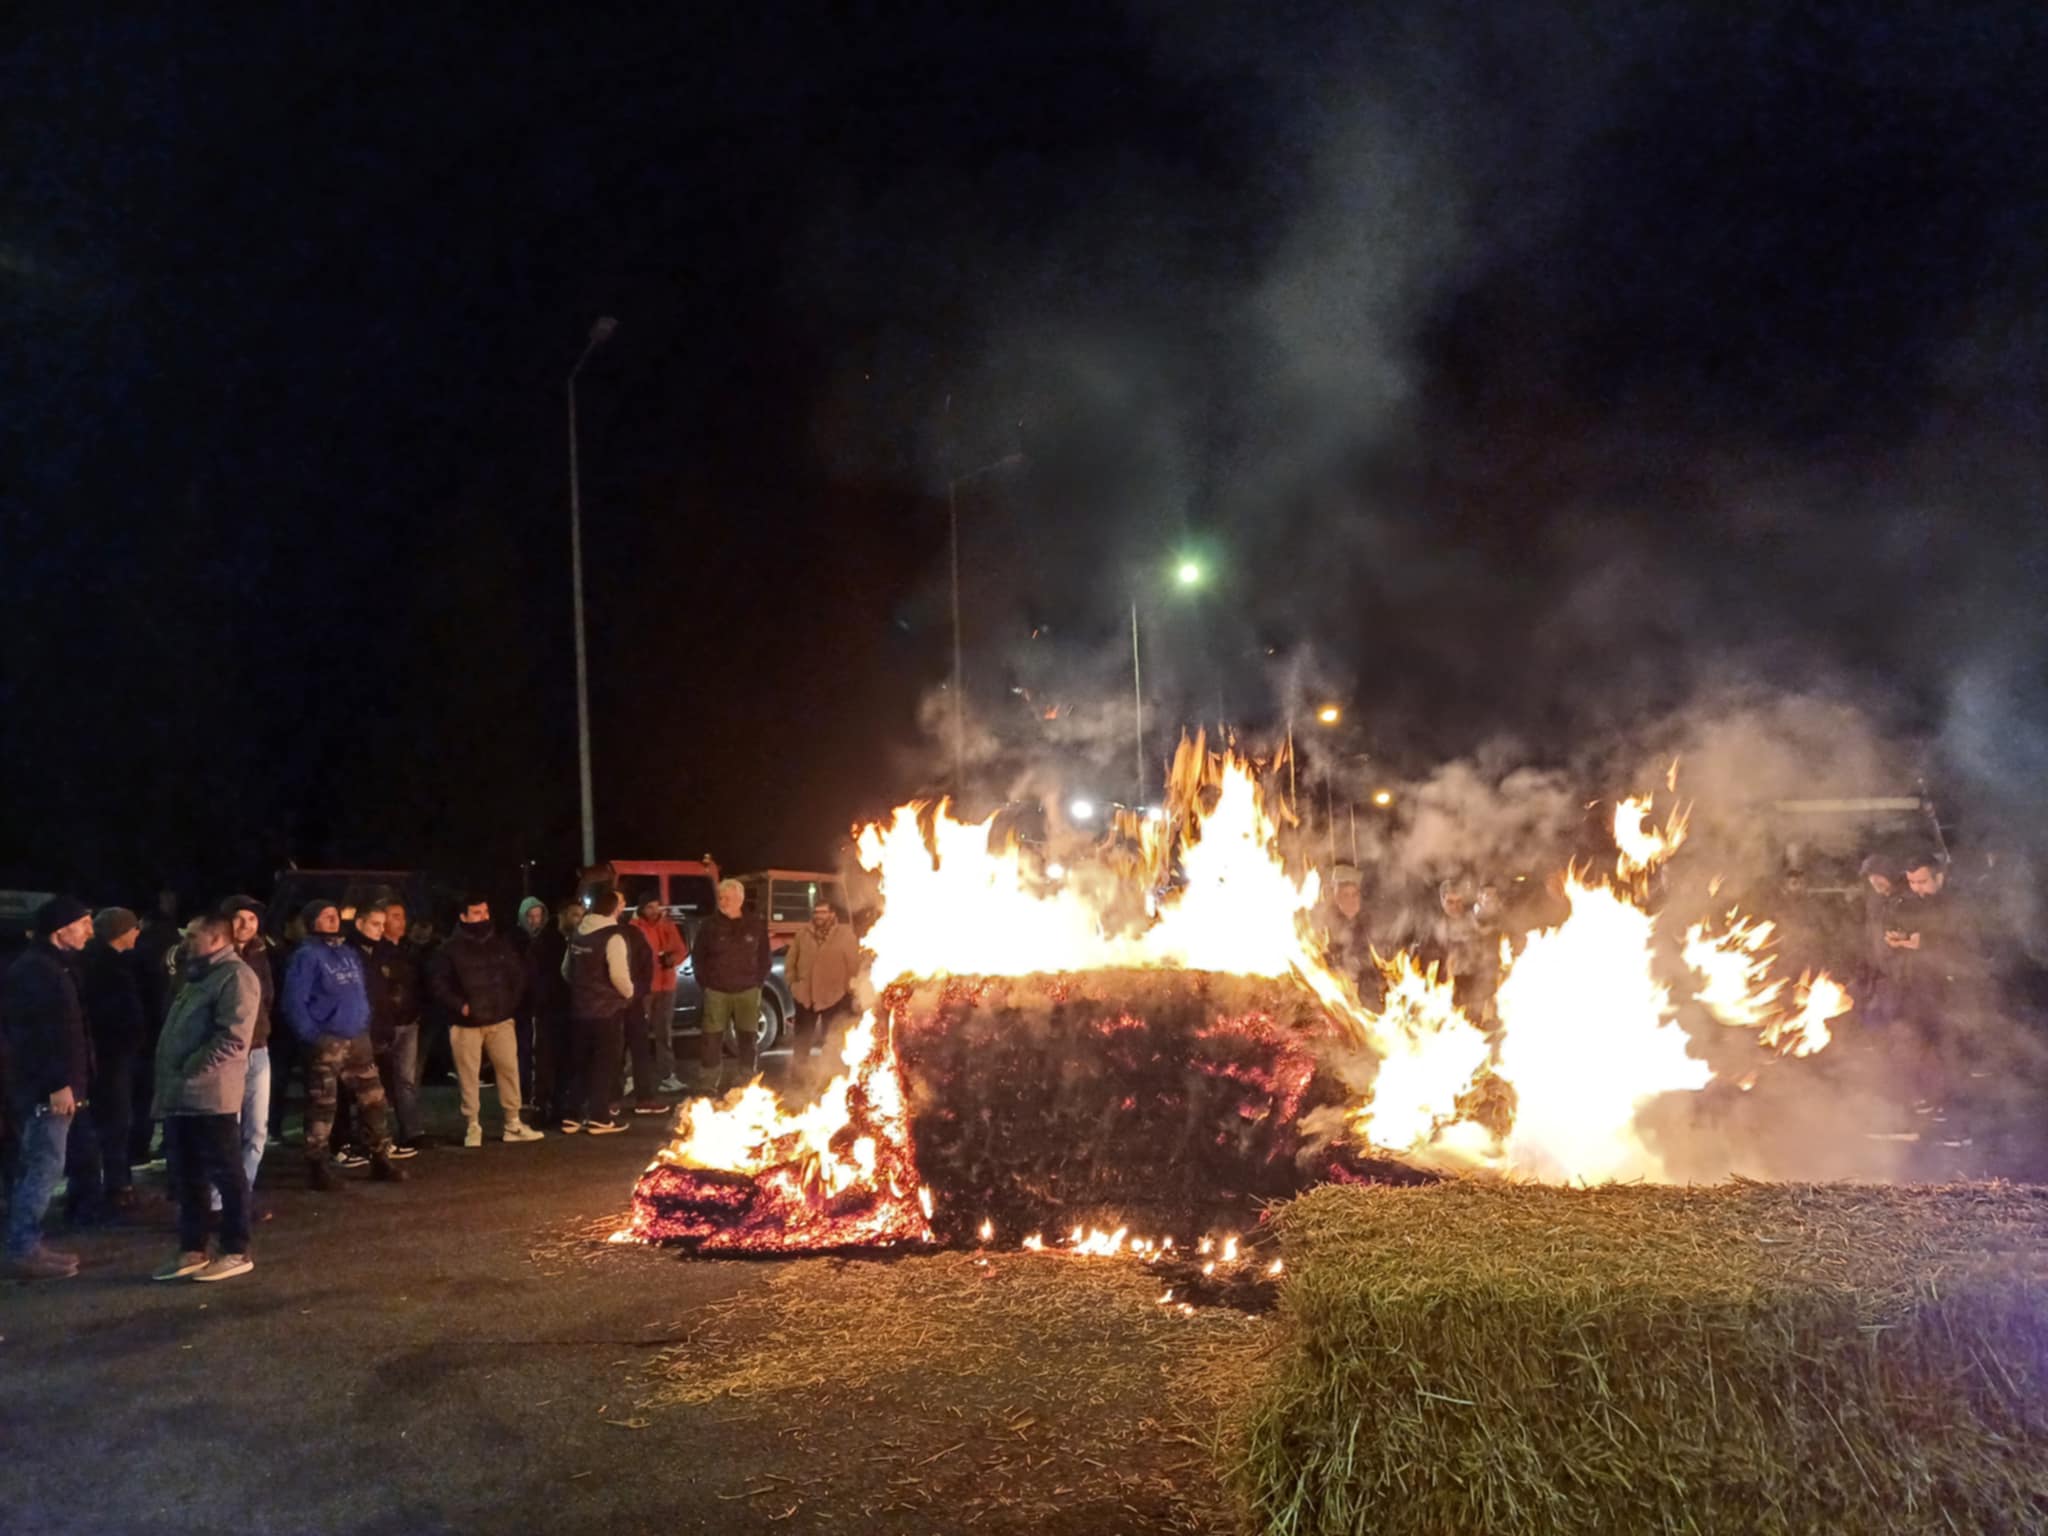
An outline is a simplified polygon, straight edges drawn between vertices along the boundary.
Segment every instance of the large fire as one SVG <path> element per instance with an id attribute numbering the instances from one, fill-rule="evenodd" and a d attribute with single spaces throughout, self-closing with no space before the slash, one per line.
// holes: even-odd
<path id="1" fill-rule="evenodd" d="M 1715 1077 L 1677 1021 L 1681 1000 L 1780 1055 L 1806 1055 L 1828 1044 L 1827 1022 L 1850 1004 L 1830 977 L 1775 978 L 1771 925 L 1735 913 L 1662 944 L 1651 886 L 1687 834 L 1682 810 L 1655 826 L 1648 796 L 1615 808 L 1616 872 L 1606 879 L 1573 868 L 1562 886 L 1569 914 L 1503 951 L 1490 1019 L 1476 1023 L 1456 1004 L 1453 979 L 1403 953 L 1380 958 L 1384 997 L 1371 1008 L 1325 958 L 1314 918 L 1321 892 L 1316 872 L 1292 873 L 1280 849 L 1284 808 L 1269 803 L 1260 764 L 1231 753 L 1209 754 L 1199 741 L 1182 745 L 1163 820 L 1125 819 L 1103 856 L 1055 879 L 1031 849 L 990 845 L 991 824 L 959 822 L 947 806 L 902 808 L 858 837 L 860 861 L 878 877 L 884 907 L 866 937 L 876 998 L 846 1041 L 842 1069 L 815 1103 L 792 1108 L 759 1079 L 718 1101 L 694 1100 L 679 1110 L 677 1134 L 645 1175 L 624 1240 L 682 1239 L 704 1249 L 787 1250 L 935 1242 L 933 1195 L 920 1177 L 897 1037 L 914 986 L 945 978 L 1037 978 L 1151 971 L 1269 979 L 1313 993 L 1333 1048 L 1368 1066 L 1370 1085 L 1345 1114 L 1350 1142 L 1422 1166 L 1563 1181 L 1664 1178 L 1665 1168 L 1637 1132 L 1638 1112 L 1659 1095 L 1704 1089 Z M 1268 1013 L 1255 1019 L 1219 1018 L 1196 1032 L 1284 1033 Z M 1194 1064 L 1214 1076 L 1258 1071 L 1210 1055 Z M 1301 1097 L 1299 1081 L 1278 1102 L 1289 1115 Z"/>

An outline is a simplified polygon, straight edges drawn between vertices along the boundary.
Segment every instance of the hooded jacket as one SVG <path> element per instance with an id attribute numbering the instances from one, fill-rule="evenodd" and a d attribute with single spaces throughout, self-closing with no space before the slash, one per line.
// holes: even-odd
<path id="1" fill-rule="evenodd" d="M 689 955 L 689 948 L 675 922 L 664 913 L 650 922 L 636 916 L 625 925 L 641 933 L 653 954 L 652 992 L 673 992 L 677 984 L 677 973 L 682 961 Z M 671 957 L 666 965 L 661 962 L 664 955 Z"/>
<path id="2" fill-rule="evenodd" d="M 308 1043 L 326 1035 L 350 1039 L 365 1035 L 370 1024 L 370 1004 L 360 955 L 337 935 L 312 934 L 295 948 L 287 965 L 278 1003 L 295 1036 Z"/>
<path id="3" fill-rule="evenodd" d="M 185 1115 L 238 1115 L 241 1110 L 252 1037 L 261 1005 L 261 986 L 253 971 L 229 944 L 212 956 L 195 980 L 189 978 L 174 998 L 156 1049 L 154 1115 L 162 1117 Z"/>
<path id="4" fill-rule="evenodd" d="M 580 923 L 576 937 L 568 943 L 561 971 L 569 989 L 572 1014 L 579 1019 L 606 1019 L 623 1011 L 636 994 L 629 953 L 623 930 L 613 917 L 590 913 Z"/>

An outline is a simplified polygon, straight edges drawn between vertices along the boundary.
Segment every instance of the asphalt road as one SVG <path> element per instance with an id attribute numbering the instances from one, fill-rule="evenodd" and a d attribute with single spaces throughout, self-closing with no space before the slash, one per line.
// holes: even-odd
<path id="1" fill-rule="evenodd" d="M 941 1456 L 951 1442 L 907 1410 L 810 1418 L 788 1401 L 686 1405 L 658 1401 L 649 1370 L 658 1350 L 687 1335 L 709 1305 L 771 1282 L 781 1263 L 697 1260 L 594 1241 L 625 1208 L 634 1179 L 656 1148 L 664 1121 L 645 1118 L 620 1137 L 559 1136 L 528 1146 L 438 1147 L 411 1161 L 408 1185 L 378 1185 L 355 1173 L 335 1195 L 306 1190 L 297 1146 L 272 1147 L 258 1194 L 275 1216 L 255 1232 L 253 1274 L 212 1286 L 147 1278 L 174 1246 L 167 1207 L 124 1227 L 51 1237 L 83 1258 L 76 1280 L 0 1287 L 0 1532 L 307 1532 L 411 1536 L 448 1532 L 694 1532 L 783 1531 L 943 1531 L 961 1528 L 958 1506 L 891 1510 L 859 1494 L 865 1434 L 889 1436 L 890 1453 L 921 1465 L 920 1433 Z M 1186 1529 L 1172 1508 L 1103 1520 L 1080 1500 L 1060 1530 Z M 825 1479 L 800 1503 L 752 1495 L 797 1483 L 796 1472 Z M 454 1130 L 449 1088 L 432 1095 L 440 1132 Z"/>

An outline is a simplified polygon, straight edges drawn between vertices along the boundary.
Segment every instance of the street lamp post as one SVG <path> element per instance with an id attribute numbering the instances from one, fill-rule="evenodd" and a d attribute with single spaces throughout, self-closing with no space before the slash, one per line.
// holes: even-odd
<path id="1" fill-rule="evenodd" d="M 582 852 L 582 862 L 587 867 L 595 863 L 594 815 L 590 740 L 580 503 L 580 483 L 576 396 L 576 378 L 595 350 L 614 334 L 618 322 L 607 315 L 594 322 L 585 348 L 570 372 L 566 384 L 571 516 L 572 574 Z"/>
<path id="2" fill-rule="evenodd" d="M 957 493 L 960 486 L 987 474 L 1017 465 L 1023 461 L 1022 452 L 1014 452 L 1000 459 L 948 480 L 948 495 L 952 649 L 952 703 L 955 770 L 953 787 L 956 803 L 964 792 L 964 687 L 959 554 L 960 550 Z"/>

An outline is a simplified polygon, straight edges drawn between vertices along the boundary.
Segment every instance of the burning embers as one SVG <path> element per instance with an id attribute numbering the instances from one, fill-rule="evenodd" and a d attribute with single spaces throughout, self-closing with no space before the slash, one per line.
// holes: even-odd
<path id="1" fill-rule="evenodd" d="M 1167 820 L 1130 825 L 1111 859 L 1053 881 L 1020 848 L 990 850 L 987 829 L 906 808 L 859 838 L 862 862 L 880 877 L 885 908 L 867 937 L 880 994 L 847 1041 L 843 1070 L 814 1105 L 789 1109 L 762 1083 L 681 1109 L 678 1135 L 641 1180 L 625 1240 L 677 1241 L 705 1251 L 782 1251 L 986 1241 L 985 1231 L 1197 1231 L 1321 1179 L 1429 1177 L 1408 1165 L 1508 1171 L 1544 1179 L 1662 1178 L 1664 1168 L 1636 1133 L 1637 1112 L 1658 1095 L 1704 1088 L 1714 1070 L 1688 1050 L 1677 998 L 1783 1056 L 1817 1051 L 1848 999 L 1828 977 L 1773 980 L 1769 925 L 1739 915 L 1662 940 L 1647 887 L 1686 834 L 1682 814 L 1653 826 L 1647 799 L 1617 807 L 1615 878 L 1568 877 L 1566 919 L 1508 949 L 1485 1028 L 1458 1008 L 1451 981 L 1399 954 L 1383 962 L 1385 1000 L 1375 1012 L 1325 962 L 1311 920 L 1319 879 L 1289 874 L 1253 763 L 1182 746 Z"/>

